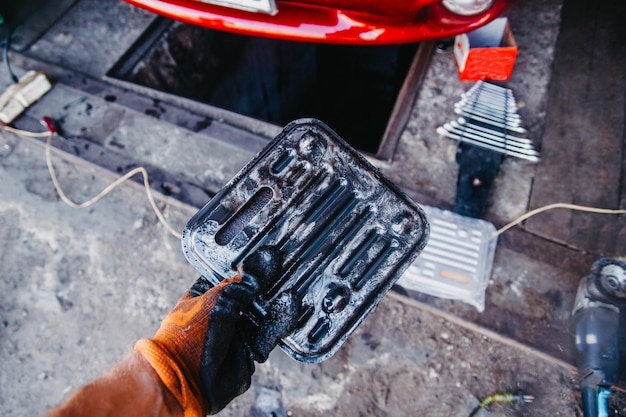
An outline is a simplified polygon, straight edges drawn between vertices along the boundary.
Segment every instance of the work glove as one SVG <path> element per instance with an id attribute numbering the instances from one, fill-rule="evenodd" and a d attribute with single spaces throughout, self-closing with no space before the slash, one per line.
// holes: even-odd
<path id="1" fill-rule="evenodd" d="M 295 327 L 299 305 L 296 297 L 289 292 L 278 295 L 279 302 L 272 304 L 262 322 L 254 324 L 244 313 L 250 309 L 256 296 L 267 290 L 275 280 L 282 266 L 281 252 L 272 247 L 266 246 L 259 249 L 243 261 L 238 273 L 213 287 L 200 277 L 163 321 L 153 339 L 140 339 L 134 347 L 153 367 L 164 384 L 181 406 L 185 417 L 198 417 L 219 412 L 235 397 L 249 389 L 254 368 L 254 360 L 264 362 L 279 340 L 292 332 Z"/>

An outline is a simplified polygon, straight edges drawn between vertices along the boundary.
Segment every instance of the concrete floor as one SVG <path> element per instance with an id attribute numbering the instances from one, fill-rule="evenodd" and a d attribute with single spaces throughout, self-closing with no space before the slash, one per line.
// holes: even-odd
<path id="1" fill-rule="evenodd" d="M 219 415 L 245 416 L 269 397 L 293 415 L 467 415 L 480 398 L 494 392 L 523 390 L 537 399 L 524 409 L 499 404 L 479 415 L 581 416 L 575 378 L 570 314 L 577 284 L 598 257 L 622 255 L 610 250 L 592 251 L 519 228 L 500 236 L 483 314 L 467 304 L 410 293 L 386 298 L 335 356 L 321 365 L 298 364 L 277 350 L 256 373 L 253 388 Z M 91 208 L 79 211 L 64 206 L 54 191 L 46 169 L 41 142 L 0 131 L 0 269 L 2 277 L 0 284 L 0 412 L 5 416 L 39 415 L 81 384 L 98 375 L 119 358 L 137 338 L 151 335 L 164 315 L 198 274 L 183 258 L 178 241 L 157 223 L 140 186 L 123 187 Z M 15 123 L 24 129 L 41 130 L 37 120 L 45 114 L 59 121 L 65 137 L 54 145 L 74 157 L 72 162 L 54 160 L 67 193 L 79 201 L 93 194 L 118 173 L 138 164 L 147 166 L 168 220 L 180 231 L 190 216 L 246 163 L 280 128 L 240 118 L 235 124 L 223 123 L 223 112 L 183 100 L 170 101 L 159 93 L 130 91 L 105 75 L 154 17 L 124 3 L 103 0 L 80 0 L 44 36 L 23 52 L 10 54 L 16 74 L 28 69 L 42 69 L 55 81 L 55 88 Z M 450 49 L 435 53 L 392 162 L 371 161 L 417 202 L 450 209 L 455 196 L 457 169 L 454 159 L 456 144 L 437 135 L 434 128 L 453 118 L 453 104 L 471 84 L 459 82 Z M 550 99 L 549 93 L 561 15 L 561 1 L 520 1 L 507 13 L 520 50 L 513 77 L 508 84 L 523 105 L 519 113 L 538 149 L 543 142 Z M 486 218 L 500 226 L 528 210 L 538 166 L 509 158 L 504 162 L 492 193 Z M 0 71 L 0 88 L 10 85 L 4 67 Z M 626 411 L 617 404 L 614 415 L 626 415 Z"/>

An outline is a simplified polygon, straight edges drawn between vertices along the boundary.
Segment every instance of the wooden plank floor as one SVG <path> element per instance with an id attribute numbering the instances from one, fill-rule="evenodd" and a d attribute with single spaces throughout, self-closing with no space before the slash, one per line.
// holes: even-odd
<path id="1" fill-rule="evenodd" d="M 614 209 L 626 207 L 624 159 L 626 93 L 626 2 L 606 0 L 595 2 L 580 0 L 566 0 L 563 7 L 561 29 L 558 40 L 549 94 L 545 128 L 541 146 L 541 159 L 531 193 L 530 206 L 534 208 L 557 202 Z M 615 256 L 626 254 L 626 216 L 611 216 L 574 212 L 558 209 L 530 219 L 525 228 L 532 233 L 577 249 L 598 255 Z"/>

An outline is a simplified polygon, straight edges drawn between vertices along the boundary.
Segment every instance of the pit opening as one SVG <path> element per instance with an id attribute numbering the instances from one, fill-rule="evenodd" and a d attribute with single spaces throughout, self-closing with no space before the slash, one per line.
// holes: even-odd
<path id="1" fill-rule="evenodd" d="M 322 120 L 355 148 L 383 159 L 391 159 L 389 149 L 383 150 L 384 137 L 389 135 L 389 127 L 398 121 L 389 120 L 409 111 L 413 101 L 399 94 L 403 91 L 411 96 L 416 88 L 406 88 L 407 84 L 415 85 L 419 76 L 406 77 L 416 68 L 418 44 L 379 46 L 353 46 L 318 44 L 286 41 L 246 36 L 212 30 L 159 18 L 111 70 L 108 75 L 114 78 L 196 101 L 281 126 L 297 118 L 312 117 Z M 410 105 L 400 109 L 397 103 Z"/>

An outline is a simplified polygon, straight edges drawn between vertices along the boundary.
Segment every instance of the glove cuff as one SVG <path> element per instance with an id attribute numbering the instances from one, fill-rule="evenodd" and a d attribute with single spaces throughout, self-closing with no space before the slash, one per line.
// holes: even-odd
<path id="1" fill-rule="evenodd" d="M 184 417 L 205 417 L 206 414 L 199 398 L 201 398 L 199 387 L 195 386 L 194 381 L 188 381 L 183 371 L 169 353 L 165 347 L 161 346 L 158 341 L 147 339 L 140 339 L 133 348 L 145 358 L 156 372 L 164 385 L 171 393 L 183 409 L 183 413 Z"/>

